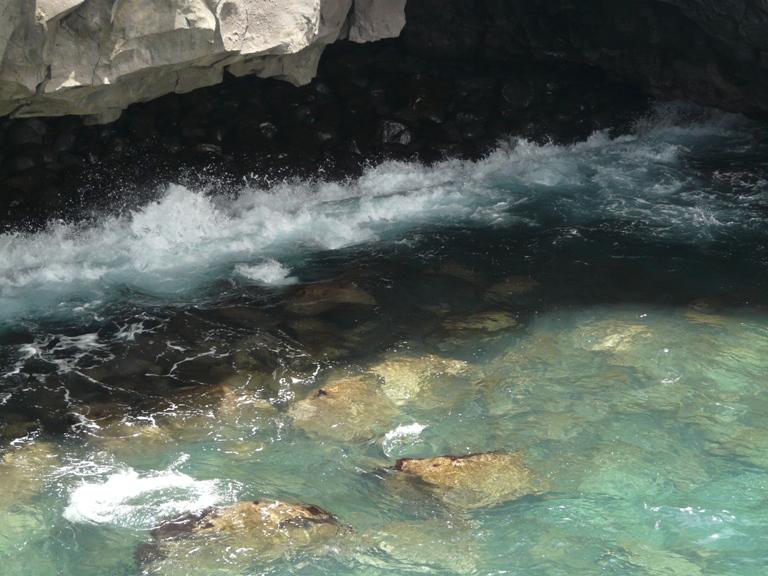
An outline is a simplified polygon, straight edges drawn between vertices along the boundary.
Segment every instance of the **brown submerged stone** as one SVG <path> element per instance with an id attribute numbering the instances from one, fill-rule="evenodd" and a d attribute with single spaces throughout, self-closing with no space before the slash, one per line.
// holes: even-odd
<path id="1" fill-rule="evenodd" d="M 398 460 L 395 466 L 395 470 L 422 481 L 435 491 L 437 495 L 451 504 L 467 508 L 475 508 L 495 505 L 503 502 L 517 499 L 525 495 L 538 492 L 536 479 L 525 463 L 521 453 L 490 452 L 458 456 L 441 456 L 433 458 L 419 459 L 407 458 Z"/>
<path id="2" fill-rule="evenodd" d="M 419 356 L 413 355 L 388 354 L 370 367 L 370 371 L 382 378 L 382 392 L 397 405 L 409 404 L 419 397 L 428 396 L 434 396 L 434 404 L 446 400 L 444 391 L 438 392 L 440 381 L 447 378 L 468 374 L 470 365 L 465 361 L 429 354 Z"/>
<path id="3" fill-rule="evenodd" d="M 518 327 L 520 324 L 519 320 L 511 313 L 504 311 L 486 311 L 472 314 L 468 316 L 449 319 L 443 323 L 444 328 L 452 332 L 477 332 L 494 333 Z"/>
<path id="4" fill-rule="evenodd" d="M 197 515 L 186 515 L 167 522 L 151 532 L 153 540 L 137 549 L 136 557 L 149 574 L 204 574 L 215 569 L 223 559 L 230 565 L 244 568 L 256 561 L 270 561 L 300 550 L 322 545 L 335 537 L 345 534 L 349 529 L 330 513 L 315 505 L 267 500 L 239 502 L 225 508 L 210 510 Z"/>
<path id="5" fill-rule="evenodd" d="M 53 445 L 43 442 L 32 441 L 10 448 L 0 457 L 0 511 L 4 511 L 20 503 L 27 503 L 42 492 L 46 478 L 55 471 L 59 461 Z"/>
<path id="6" fill-rule="evenodd" d="M 539 282 L 531 277 L 525 276 L 511 276 L 491 286 L 487 291 L 485 295 L 486 299 L 497 302 L 502 302 L 515 299 L 515 298 L 533 291 L 539 287 Z"/>
<path id="7" fill-rule="evenodd" d="M 294 404 L 289 411 L 295 425 L 308 433 L 341 441 L 363 440 L 370 439 L 390 425 L 397 414 L 397 407 L 379 389 L 377 377 L 370 375 L 339 376 L 330 378 L 325 385 L 309 397 Z"/>
<path id="8" fill-rule="evenodd" d="M 300 315 L 317 315 L 341 305 L 375 306 L 377 302 L 375 298 L 351 282 L 343 284 L 324 282 L 304 286 L 298 289 L 286 305 L 286 309 L 292 313 Z"/>

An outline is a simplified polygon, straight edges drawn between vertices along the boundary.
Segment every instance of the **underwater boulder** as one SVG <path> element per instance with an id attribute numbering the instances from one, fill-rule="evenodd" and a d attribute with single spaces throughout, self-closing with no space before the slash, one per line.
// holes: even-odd
<path id="1" fill-rule="evenodd" d="M 581 461 L 574 460 L 568 472 L 569 479 L 577 480 L 577 490 L 583 493 L 608 495 L 619 498 L 645 498 L 658 497 L 679 490 L 688 490 L 707 480 L 709 476 L 697 459 L 695 451 L 676 449 L 678 447 L 663 430 L 659 430 L 648 442 L 655 447 L 651 449 L 626 442 L 611 440 L 597 445 L 591 458 Z"/>
<path id="2" fill-rule="evenodd" d="M 417 459 L 410 458 L 398 460 L 394 469 L 406 478 L 420 481 L 429 487 L 433 493 L 449 504 L 464 508 L 476 508 L 492 506 L 540 491 L 537 479 L 526 464 L 521 453 L 490 452 L 458 456 L 441 456 L 433 458 Z"/>
<path id="3" fill-rule="evenodd" d="M 441 276 L 445 276 L 461 280 L 471 284 L 477 284 L 483 282 L 484 278 L 482 273 L 457 261 L 446 261 L 426 270 L 427 273 Z"/>
<path id="4" fill-rule="evenodd" d="M 452 332 L 475 332 L 494 333 L 518 327 L 520 323 L 514 315 L 508 312 L 502 311 L 486 311 L 473 314 L 468 316 L 449 319 L 442 324 L 446 329 Z"/>
<path id="5" fill-rule="evenodd" d="M 727 426 L 711 426 L 703 431 L 708 440 L 706 446 L 707 451 L 713 455 L 742 461 L 761 468 L 768 468 L 768 431 L 764 428 L 731 424 Z"/>
<path id="6" fill-rule="evenodd" d="M 376 376 L 370 374 L 346 375 L 331 376 L 324 386 L 316 391 L 309 397 L 297 402 L 290 408 L 289 413 L 295 425 L 309 434 L 341 441 L 368 440 L 389 427 L 398 413 L 396 405 L 380 390 Z"/>
<path id="7" fill-rule="evenodd" d="M 720 299 L 714 298 L 699 298 L 690 302 L 686 308 L 684 315 L 687 320 L 694 324 L 700 324 L 716 326 L 723 326 L 733 319 L 724 313 L 725 305 Z"/>
<path id="8" fill-rule="evenodd" d="M 370 307 L 377 304 L 376 299 L 352 282 L 342 283 L 321 282 L 305 285 L 297 289 L 289 299 L 285 306 L 290 313 L 301 315 L 317 315 L 341 305 L 354 305 Z"/>
<path id="9" fill-rule="evenodd" d="M 652 336 L 652 331 L 647 325 L 618 319 L 604 320 L 588 323 L 576 330 L 574 334 L 575 342 L 577 347 L 590 351 L 608 352 L 618 354 L 630 352 L 644 341 Z"/>
<path id="10" fill-rule="evenodd" d="M 674 576 L 701 576 L 703 572 L 701 567 L 683 555 L 639 541 L 624 540 L 619 543 L 620 548 L 616 556 L 631 566 L 639 568 L 645 573 Z"/>
<path id="11" fill-rule="evenodd" d="M 495 342 L 509 331 L 520 327 L 521 323 L 514 314 L 501 310 L 488 310 L 459 316 L 449 316 L 442 321 L 442 325 L 435 334 L 437 338 L 436 345 L 441 350 L 461 349 L 468 345 L 481 346 Z"/>
<path id="12" fill-rule="evenodd" d="M 30 418 L 25 414 L 14 412 L 0 412 L 0 443 L 4 445 L 13 441 L 27 437 L 40 429 L 40 424 L 35 420 Z"/>
<path id="13" fill-rule="evenodd" d="M 314 317 L 309 316 L 294 318 L 288 325 L 289 330 L 298 342 L 315 357 L 335 360 L 350 355 L 350 349 L 347 340 L 346 333 L 330 322 Z"/>
<path id="14" fill-rule="evenodd" d="M 468 362 L 429 354 L 417 356 L 394 354 L 389 354 L 378 362 L 369 367 L 371 371 L 382 378 L 381 390 L 391 401 L 398 405 L 407 404 L 420 397 L 428 396 L 436 401 L 445 400 L 441 398 L 440 383 L 441 379 L 466 375 L 471 371 Z"/>
<path id="15" fill-rule="evenodd" d="M 348 533 L 349 529 L 330 513 L 314 505 L 267 500 L 239 502 L 224 508 L 209 510 L 198 515 L 190 514 L 168 521 L 152 531 L 152 542 L 143 545 L 136 552 L 137 561 L 142 565 L 145 574 L 162 574 L 166 576 L 209 575 L 218 571 L 223 563 L 239 573 L 253 565 L 273 561 L 300 551 L 318 549 L 333 539 Z"/>
<path id="16" fill-rule="evenodd" d="M 17 504 L 27 502 L 39 494 L 43 489 L 46 478 L 55 471 L 58 464 L 58 457 L 52 445 L 44 442 L 33 441 L 11 447 L 5 452 L 0 460 L 0 510 L 5 511 Z"/>
<path id="17" fill-rule="evenodd" d="M 485 299 L 495 302 L 506 302 L 515 299 L 524 294 L 528 294 L 538 288 L 540 284 L 537 280 L 527 276 L 510 276 L 503 280 L 490 286 L 485 294 Z"/>
<path id="18" fill-rule="evenodd" d="M 363 534 L 364 540 L 387 555 L 384 563 L 386 568 L 395 570 L 422 571 L 426 572 L 434 570 L 446 571 L 453 574 L 470 574 L 475 573 L 479 559 L 479 547 L 470 526 L 458 525 L 450 521 L 430 520 L 420 521 L 392 522 L 378 530 Z M 359 559 L 364 563 L 372 563 L 373 559 L 365 556 Z M 381 564 L 381 557 L 376 557 L 376 563 Z"/>

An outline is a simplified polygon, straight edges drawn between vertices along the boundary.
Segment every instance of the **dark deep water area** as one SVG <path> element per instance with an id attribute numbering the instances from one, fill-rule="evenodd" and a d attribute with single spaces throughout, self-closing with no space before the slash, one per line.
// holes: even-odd
<path id="1" fill-rule="evenodd" d="M 4 575 L 68 576 L 127 575 L 445 574 L 750 576 L 762 574 L 768 561 L 768 398 L 764 389 L 768 368 L 768 129 L 742 117 L 681 104 L 658 104 L 621 136 L 607 128 L 575 143 L 503 138 L 488 152 L 468 159 L 382 160 L 350 178 L 298 177 L 268 183 L 201 178 L 197 184 L 166 183 L 123 207 L 0 235 L 0 555 Z M 320 536 L 316 524 L 301 524 L 302 540 L 287 547 L 280 533 L 256 540 L 236 529 L 201 540 L 193 534 L 161 539 L 165 520 L 249 499 L 312 503 L 338 518 L 344 529 Z M 405 458 L 494 453 L 494 473 L 466 484 L 407 480 Z"/>

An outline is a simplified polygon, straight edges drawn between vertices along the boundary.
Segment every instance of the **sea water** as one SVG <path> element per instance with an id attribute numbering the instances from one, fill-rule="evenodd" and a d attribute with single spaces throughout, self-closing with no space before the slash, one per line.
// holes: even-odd
<path id="1" fill-rule="evenodd" d="M 432 166 L 388 161 L 347 182 L 286 181 L 263 190 L 244 184 L 224 195 L 168 183 L 149 204 L 75 223 L 51 221 L 43 231 L 0 235 L 0 573 L 4 575 L 69 576 L 164 574 L 279 575 L 436 574 L 750 576 L 768 571 L 768 296 L 768 131 L 740 117 L 677 105 L 664 105 L 625 136 L 597 133 L 585 142 L 562 146 L 509 139 L 480 161 L 447 160 Z M 174 564 L 152 564 L 139 553 L 156 528 L 171 518 L 262 498 L 321 505 L 349 528 L 336 542 L 268 556 L 233 541 L 200 564 L 192 548 Z M 539 488 L 527 495 L 478 507 L 457 506 L 424 489 L 401 490 L 391 480 L 397 459 L 494 452 L 521 453 Z M 297 408 L 330 383 L 349 376 L 369 378 L 388 395 L 387 411 L 362 400 L 352 421 L 345 412 L 316 413 L 303 421 Z M 420 377 L 436 360 L 458 368 Z"/>

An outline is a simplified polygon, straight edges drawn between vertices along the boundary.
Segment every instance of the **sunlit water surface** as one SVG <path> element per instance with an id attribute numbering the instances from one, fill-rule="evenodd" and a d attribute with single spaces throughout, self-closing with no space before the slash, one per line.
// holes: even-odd
<path id="1" fill-rule="evenodd" d="M 0 236 L 0 571 L 4 576 L 422 574 L 750 576 L 764 574 L 768 563 L 768 319 L 766 284 L 768 233 L 768 133 L 739 118 L 668 105 L 626 137 L 596 134 L 587 142 L 565 147 L 511 141 L 480 162 L 450 161 L 432 167 L 387 163 L 348 183 L 288 182 L 263 191 L 244 187 L 225 199 L 171 184 L 151 204 L 84 225 L 53 223 L 44 232 Z M 200 552 L 192 546 L 162 562 L 141 555 L 153 529 L 172 518 L 258 498 L 317 504 L 348 527 L 335 540 L 265 552 L 233 539 Z M 466 507 L 418 485 L 403 489 L 392 468 L 398 458 L 491 452 L 519 452 L 538 487 L 519 498 Z M 348 378 L 373 384 L 350 408 L 342 399 L 325 412 L 301 412 L 319 390 Z"/>

